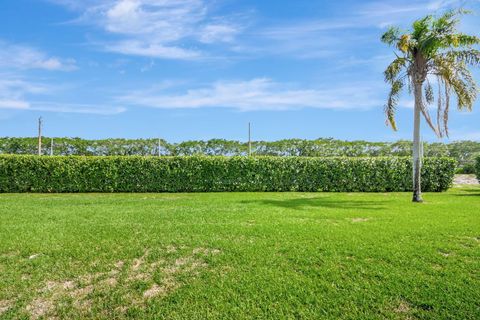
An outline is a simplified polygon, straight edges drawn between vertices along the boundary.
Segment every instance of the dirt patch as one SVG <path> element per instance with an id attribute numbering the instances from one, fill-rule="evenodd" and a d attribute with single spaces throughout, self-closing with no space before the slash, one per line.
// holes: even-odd
<path id="1" fill-rule="evenodd" d="M 26 309 L 30 314 L 31 315 L 31 319 L 37 319 L 52 312 L 54 306 L 51 301 L 48 300 L 43 298 L 37 298 L 28 305 Z"/>
<path id="2" fill-rule="evenodd" d="M 131 270 L 134 272 L 138 271 L 142 266 L 145 262 L 147 255 L 148 257 L 149 252 L 147 249 L 145 252 L 140 258 L 134 259 L 133 263 L 131 267 Z"/>
<path id="3" fill-rule="evenodd" d="M 369 221 L 371 219 L 367 218 L 353 218 L 352 217 L 351 222 L 356 223 Z"/>
<path id="4" fill-rule="evenodd" d="M 220 253 L 220 250 L 200 247 L 192 250 L 192 254 L 177 259 L 171 264 L 165 265 L 161 270 L 164 277 L 160 283 L 154 283 L 149 289 L 144 292 L 143 296 L 146 300 L 154 297 L 163 296 L 180 287 L 182 285 L 177 281 L 176 276 L 185 274 L 192 275 L 197 275 L 199 269 L 204 268 L 208 266 L 203 260 L 198 257 L 199 256 L 215 255 Z"/>
<path id="5" fill-rule="evenodd" d="M 395 313 L 406 313 L 410 312 L 411 309 L 408 303 L 404 301 L 401 301 L 397 307 L 394 310 Z"/>
<path id="6" fill-rule="evenodd" d="M 177 248 L 175 246 L 169 245 L 168 247 L 167 245 L 166 252 L 169 253 L 173 253 L 177 252 Z"/>
<path id="7" fill-rule="evenodd" d="M 74 281 L 68 280 L 70 281 L 67 281 L 63 282 L 62 286 L 64 290 L 70 290 L 76 287 L 76 285 Z"/>
<path id="8" fill-rule="evenodd" d="M 12 307 L 13 303 L 12 301 L 8 300 L 0 300 L 0 315 L 1 315 L 7 311 Z"/>
<path id="9" fill-rule="evenodd" d="M 79 288 L 73 291 L 69 294 L 70 296 L 78 299 L 82 299 L 86 297 L 86 296 L 94 291 L 94 287 L 93 285 L 89 285 L 81 288 Z"/>
<path id="10" fill-rule="evenodd" d="M 205 248 L 199 247 L 201 248 L 196 248 L 193 250 L 193 254 L 196 255 L 196 254 L 211 255 L 209 254 L 214 255 L 219 254 L 221 251 L 217 249 L 213 249 Z"/>
<path id="11" fill-rule="evenodd" d="M 194 249 L 188 254 L 179 257 L 169 263 L 162 259 L 153 259 L 150 255 L 149 249 L 145 251 L 141 257 L 133 259 L 129 264 L 129 268 L 124 269 L 125 261 L 117 261 L 109 271 L 83 275 L 76 278 L 63 281 L 46 281 L 43 287 L 38 290 L 38 296 L 25 308 L 33 320 L 45 316 L 54 316 L 55 307 L 63 298 L 69 298 L 73 300 L 73 306 L 82 313 L 91 310 L 94 301 L 91 295 L 94 291 L 106 292 L 113 289 L 131 285 L 137 281 L 153 283 L 149 288 L 140 294 L 125 293 L 125 297 L 137 306 L 144 306 L 148 299 L 164 296 L 181 286 L 178 277 L 185 275 L 193 276 L 198 274 L 200 269 L 208 267 L 207 263 L 203 260 L 206 256 L 219 254 L 221 250 L 201 247 Z M 154 275 L 158 272 L 162 273 L 162 279 L 154 282 Z M 170 253 L 177 252 L 177 248 L 170 246 L 165 250 Z M 10 306 L 5 301 L 0 306 L 0 311 Z M 147 260 L 156 260 L 151 263 Z"/>
<path id="12" fill-rule="evenodd" d="M 115 278 L 108 278 L 104 280 L 99 284 L 103 284 L 101 285 L 109 287 L 114 287 L 118 284 L 118 280 Z"/>
<path id="13" fill-rule="evenodd" d="M 478 243 L 479 241 L 480 243 L 480 237 L 465 237 L 468 239 Z"/>
<path id="14" fill-rule="evenodd" d="M 178 283 L 174 282 L 172 278 L 169 278 L 168 281 L 164 281 L 161 285 L 155 284 L 150 288 L 143 293 L 143 296 L 145 299 L 149 299 L 160 296 L 163 296 L 167 294 L 178 287 Z"/>

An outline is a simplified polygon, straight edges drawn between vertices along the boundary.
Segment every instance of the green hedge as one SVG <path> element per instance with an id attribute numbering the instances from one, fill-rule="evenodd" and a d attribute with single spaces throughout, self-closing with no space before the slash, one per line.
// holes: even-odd
<path id="1" fill-rule="evenodd" d="M 479 181 L 480 183 L 480 154 L 478 157 L 477 155 L 476 162 L 476 174 L 477 178 Z"/>
<path id="2" fill-rule="evenodd" d="M 412 187 L 412 163 L 410 158 L 312 158 L 290 157 L 152 157 L 131 156 L 125 157 L 40 156 L 2 155 L 0 159 L 0 192 L 211 192 L 234 191 L 321 191 L 344 192 L 374 192 L 409 191 Z M 422 186 L 424 191 L 444 191 L 451 185 L 456 164 L 455 160 L 448 158 L 425 158 L 422 173 Z"/>

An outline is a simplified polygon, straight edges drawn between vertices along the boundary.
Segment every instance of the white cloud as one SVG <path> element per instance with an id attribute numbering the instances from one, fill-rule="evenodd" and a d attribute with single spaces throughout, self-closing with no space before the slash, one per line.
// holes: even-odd
<path id="1" fill-rule="evenodd" d="M 101 114 L 107 115 L 120 113 L 126 111 L 124 107 L 105 105 L 83 104 L 61 103 L 44 100 L 55 91 L 52 87 L 27 81 L 17 76 L 13 76 L 9 74 L 0 74 L 0 109 L 10 109 L 28 111 L 43 111 L 47 112 L 78 113 Z"/>
<path id="2" fill-rule="evenodd" d="M 30 105 L 28 102 L 20 100 L 9 100 L 0 98 L 0 109 L 27 109 L 31 106 Z"/>
<path id="3" fill-rule="evenodd" d="M 240 31 L 238 27 L 236 26 L 225 24 L 211 24 L 205 26 L 199 33 L 199 40 L 204 43 L 227 42 L 233 42 L 235 37 Z"/>
<path id="4" fill-rule="evenodd" d="M 261 41 L 265 52 L 269 54 L 278 54 L 289 55 L 301 58 L 314 58 L 337 55 L 341 53 L 347 53 L 351 54 L 360 48 L 364 49 L 367 44 L 379 43 L 380 30 L 388 26 L 398 24 L 407 26 L 415 19 L 423 17 L 424 15 L 460 7 L 464 4 L 480 3 L 480 1 L 445 0 L 415 1 L 404 2 L 387 0 L 369 2 L 360 2 L 351 6 L 350 10 L 341 14 L 341 18 L 325 18 L 310 20 L 291 21 L 264 28 L 256 33 L 264 41 L 254 38 L 256 43 Z M 237 47 L 246 51 L 252 50 L 253 46 Z M 477 21 L 477 30 L 479 25 Z"/>
<path id="5" fill-rule="evenodd" d="M 55 57 L 48 56 L 47 54 L 37 49 L 27 46 L 8 43 L 0 40 L 0 46 L 3 48 L 0 51 L 0 67 L 12 69 L 12 68 L 19 69 L 38 69 L 51 70 L 70 71 L 76 69 L 75 60 L 71 59 L 62 59 Z"/>
<path id="6" fill-rule="evenodd" d="M 228 82 L 224 81 L 217 82 L 207 87 L 192 89 L 180 94 L 165 93 L 157 90 L 147 90 L 134 92 L 120 97 L 119 101 L 127 104 L 134 105 L 168 109 L 183 108 L 198 108 L 209 107 L 230 108 L 243 111 L 264 110 L 287 110 L 308 107 L 313 108 L 336 109 L 365 109 L 383 105 L 383 100 L 374 95 L 377 90 L 372 90 L 371 84 L 366 83 L 360 84 L 350 84 L 346 86 L 329 89 L 300 89 L 291 85 L 278 83 L 266 78 L 260 78 L 247 81 Z"/>
<path id="7" fill-rule="evenodd" d="M 412 20 L 420 18 L 428 14 L 442 13 L 443 12 L 450 9 L 467 8 L 471 5 L 479 4 L 479 0 L 441 0 L 419 1 L 419 0 L 400 3 L 397 1 L 378 1 L 366 4 L 359 11 L 360 17 L 364 22 L 372 24 L 382 28 L 392 25 L 411 23 Z"/>
<path id="8" fill-rule="evenodd" d="M 17 77 L 13 77 L 7 74 L 0 74 L 0 108 L 5 109 L 26 109 L 30 107 L 29 103 L 24 97 L 30 94 L 41 94 L 45 93 L 48 89 L 44 86 L 30 83 L 23 80 Z"/>
<path id="9" fill-rule="evenodd" d="M 105 50 L 127 55 L 134 55 L 170 59 L 196 59 L 204 56 L 198 49 L 196 45 L 231 42 L 240 31 L 240 26 L 233 22 L 233 18 L 210 16 L 207 3 L 203 0 L 108 0 L 88 1 L 82 5 L 73 3 L 67 0 L 53 0 L 52 2 L 63 5 L 81 12 L 80 16 L 76 22 L 93 25 L 103 29 L 107 35 L 115 36 L 115 40 L 102 40 L 98 42 Z"/>
<path id="10" fill-rule="evenodd" d="M 89 114 L 108 115 L 112 115 L 122 113 L 128 110 L 124 107 L 118 106 L 105 105 L 89 104 L 79 104 L 63 103 L 44 101 L 37 102 L 32 102 L 27 110 L 36 111 L 54 112 L 65 113 L 74 113 Z"/>
<path id="11" fill-rule="evenodd" d="M 104 43 L 105 50 L 112 52 L 115 52 L 127 55 L 132 55 L 156 58 L 177 59 L 188 60 L 198 58 L 202 55 L 197 51 L 185 49 L 174 46 L 165 46 L 159 43 L 151 43 L 146 41 L 130 40 L 126 40 L 124 41 L 119 41 L 111 43 Z"/>
<path id="12" fill-rule="evenodd" d="M 31 94 L 40 94 L 44 93 L 47 89 L 45 87 L 27 82 L 17 77 L 13 77 L 7 74 L 0 74 L 0 109 L 20 109 L 25 110 L 30 108 L 30 104 L 25 98 L 26 95 Z"/>

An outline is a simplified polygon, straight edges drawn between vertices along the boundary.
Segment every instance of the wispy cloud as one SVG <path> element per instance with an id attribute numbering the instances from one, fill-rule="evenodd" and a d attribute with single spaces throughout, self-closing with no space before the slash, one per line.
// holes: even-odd
<path id="1" fill-rule="evenodd" d="M 294 85 L 278 83 L 266 78 L 259 78 L 248 81 L 220 81 L 208 86 L 189 90 L 183 93 L 168 93 L 156 89 L 133 92 L 120 97 L 119 101 L 131 105 L 170 109 L 181 108 L 201 108 L 205 107 L 230 108 L 242 111 L 267 110 L 287 110 L 303 108 L 344 109 L 366 109 L 382 105 L 382 101 L 371 89 L 371 84 L 365 83 L 327 89 L 298 88 Z"/>
<path id="2" fill-rule="evenodd" d="M 360 2 L 353 4 L 351 10 L 333 17 L 323 17 L 318 19 L 290 21 L 267 26 L 255 32 L 250 42 L 255 43 L 261 42 L 263 45 L 256 54 L 270 54 L 291 56 L 301 58 L 339 57 L 342 53 L 350 55 L 360 48 L 364 49 L 366 45 L 372 44 L 379 41 L 380 31 L 390 25 L 402 25 L 422 16 L 451 9 L 480 3 L 478 0 L 465 1 L 459 0 L 442 0 L 420 1 L 416 0 L 405 2 L 390 0 L 368 2 Z M 240 51 L 254 51 L 254 45 L 243 44 L 236 47 Z"/>
<path id="3" fill-rule="evenodd" d="M 29 94 L 41 94 L 46 92 L 47 88 L 43 86 L 35 84 L 30 83 L 24 80 L 17 77 L 13 77 L 7 74 L 2 74 L 0 81 L 0 109 L 27 109 L 30 107 L 30 103 L 24 97 Z"/>
<path id="4" fill-rule="evenodd" d="M 48 100 L 56 90 L 48 85 L 34 83 L 10 74 L 0 74 L 0 109 L 9 109 L 25 111 L 40 111 L 66 113 L 79 113 L 100 114 L 107 115 L 120 113 L 126 111 L 126 107 L 117 106 L 94 104 L 61 103 Z"/>
<path id="5" fill-rule="evenodd" d="M 36 101 L 31 103 L 29 109 L 27 110 L 36 111 L 54 112 L 61 113 L 77 113 L 86 114 L 109 115 L 113 115 L 125 112 L 127 110 L 125 107 L 119 106 L 92 104 L 81 104 L 63 103 L 44 101 Z"/>
<path id="6" fill-rule="evenodd" d="M 134 40 L 124 40 L 126 41 L 121 41 L 109 43 L 104 43 L 104 49 L 107 51 L 119 53 L 127 55 L 132 55 L 156 58 L 174 59 L 187 60 L 199 58 L 202 54 L 199 52 L 194 50 L 184 49 L 180 47 L 172 46 L 165 46 L 159 43 L 150 43 L 146 41 Z"/>
<path id="7" fill-rule="evenodd" d="M 3 41 L 0 40 L 0 45 L 2 48 L 0 51 L 0 67 L 4 69 L 37 69 L 50 70 L 71 71 L 77 69 L 75 60 L 71 59 L 61 59 L 57 57 L 50 56 L 42 51 L 32 47 L 24 45 L 14 44 Z"/>
<path id="8" fill-rule="evenodd" d="M 52 0 L 52 2 L 63 5 L 80 12 L 80 16 L 75 22 L 97 26 L 107 34 L 115 37 L 98 41 L 104 50 L 127 55 L 133 55 L 157 58 L 186 60 L 197 59 L 205 55 L 197 46 L 218 43 L 225 43 L 232 42 L 242 27 L 236 23 L 233 18 L 210 15 L 207 2 L 203 0 L 112 0 L 86 1 L 83 5 L 67 0 Z"/>
<path id="9" fill-rule="evenodd" d="M 379 1 L 368 3 L 360 8 L 358 12 L 358 17 L 363 22 L 371 24 L 382 28 L 389 25 L 396 24 L 402 24 L 406 21 L 411 22 L 412 18 L 420 18 L 424 15 L 429 14 L 436 13 L 451 9 L 456 9 L 474 4 L 478 0 L 448 0 L 412 1 L 400 3 L 397 1 L 388 0 L 386 1 Z"/>

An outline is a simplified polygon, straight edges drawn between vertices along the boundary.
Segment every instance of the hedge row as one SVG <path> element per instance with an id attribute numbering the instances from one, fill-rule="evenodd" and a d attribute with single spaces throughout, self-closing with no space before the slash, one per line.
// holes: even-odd
<path id="1" fill-rule="evenodd" d="M 2 155 L 0 159 L 0 192 L 211 192 L 234 191 L 320 191 L 343 192 L 375 192 L 408 191 L 412 189 L 412 163 L 410 158 L 399 157 L 379 158 L 312 158 L 290 157 L 152 157 L 131 156 L 125 157 L 40 156 Z M 422 186 L 424 191 L 438 192 L 445 190 L 451 185 L 456 164 L 455 160 L 448 158 L 425 158 L 422 174 Z"/>
<path id="2" fill-rule="evenodd" d="M 479 182 L 480 182 L 480 154 L 478 157 L 477 155 L 476 162 L 476 175 Z"/>

